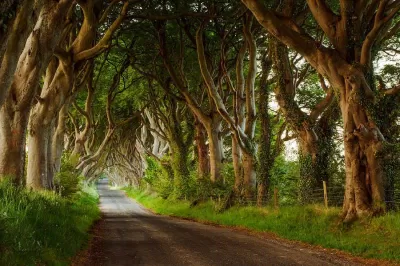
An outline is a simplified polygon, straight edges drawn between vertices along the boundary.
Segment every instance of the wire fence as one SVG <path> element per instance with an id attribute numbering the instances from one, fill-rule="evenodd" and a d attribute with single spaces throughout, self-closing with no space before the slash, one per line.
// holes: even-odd
<path id="1" fill-rule="evenodd" d="M 327 207 L 342 207 L 344 200 L 345 190 L 344 186 L 336 185 L 330 186 L 326 184 L 326 189 L 325 187 L 313 189 L 312 191 L 307 199 L 307 204 L 321 204 Z M 279 191 L 279 188 L 273 187 L 266 196 L 261 199 L 264 205 L 288 206 L 293 205 L 297 205 L 301 203 L 298 200 L 298 195 L 296 191 Z M 385 189 L 386 200 L 385 198 L 386 207 L 390 210 L 400 210 L 400 188 L 395 188 L 393 189 Z M 253 199 L 242 199 L 241 202 L 243 204 L 252 205 L 256 205 L 259 201 L 259 199 L 251 198 Z"/>

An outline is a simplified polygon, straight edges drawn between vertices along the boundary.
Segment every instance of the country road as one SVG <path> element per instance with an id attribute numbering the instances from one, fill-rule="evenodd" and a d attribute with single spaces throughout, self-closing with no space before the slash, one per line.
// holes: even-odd
<path id="1" fill-rule="evenodd" d="M 95 238 L 90 248 L 87 260 L 84 265 L 214 265 L 325 265 L 355 265 L 354 263 L 328 253 L 318 251 L 275 239 L 262 239 L 236 230 L 217 227 L 179 219 L 155 215 L 149 212 L 134 201 L 125 196 L 122 191 L 110 190 L 106 180 L 101 180 L 98 186 L 100 197 L 100 208 L 104 215 L 98 226 Z"/>

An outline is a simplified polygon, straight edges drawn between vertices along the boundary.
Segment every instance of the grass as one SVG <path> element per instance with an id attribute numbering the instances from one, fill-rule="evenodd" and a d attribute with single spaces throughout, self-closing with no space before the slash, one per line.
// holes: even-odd
<path id="1" fill-rule="evenodd" d="M 340 209 L 336 208 L 325 209 L 322 205 L 315 205 L 302 207 L 296 206 L 281 207 L 278 211 L 271 207 L 258 208 L 253 206 L 243 207 L 236 206 L 222 213 L 216 212 L 213 202 L 206 202 L 190 208 L 190 202 L 165 199 L 130 188 L 125 188 L 127 195 L 135 199 L 146 207 L 159 214 L 188 218 L 203 222 L 208 222 L 228 226 L 238 226 L 258 231 L 265 231 L 274 233 L 278 236 L 287 239 L 300 241 L 328 248 L 333 248 L 345 251 L 357 256 L 369 258 L 390 260 L 394 262 L 400 262 L 400 213 L 393 213 L 380 217 L 362 221 L 355 223 L 350 226 L 342 224 L 339 219 Z"/>
<path id="2" fill-rule="evenodd" d="M 89 236 L 88 231 L 94 221 L 99 218 L 100 214 L 97 204 L 98 200 L 98 196 L 94 188 L 88 187 L 77 193 L 71 198 L 67 199 L 50 192 L 31 192 L 25 189 L 12 187 L 8 181 L 0 182 L 0 265 L 70 265 L 70 260 L 84 245 L 87 241 Z"/>

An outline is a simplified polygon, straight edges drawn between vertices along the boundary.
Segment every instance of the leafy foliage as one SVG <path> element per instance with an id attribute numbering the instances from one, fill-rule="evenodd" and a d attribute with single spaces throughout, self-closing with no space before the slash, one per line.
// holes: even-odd
<path id="1" fill-rule="evenodd" d="M 61 196 L 66 197 L 73 197 L 81 189 L 80 184 L 84 179 L 80 176 L 80 172 L 75 169 L 78 161 L 78 156 L 72 156 L 68 153 L 64 153 L 62 159 L 61 170 L 57 173 L 55 178 L 56 190 Z"/>

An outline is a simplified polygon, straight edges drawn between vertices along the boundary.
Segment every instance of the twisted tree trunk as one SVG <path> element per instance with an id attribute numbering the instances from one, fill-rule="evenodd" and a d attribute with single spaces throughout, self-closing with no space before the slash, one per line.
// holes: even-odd
<path id="1" fill-rule="evenodd" d="M 29 41 L 27 39 L 36 23 L 37 24 L 41 25 L 41 21 L 47 15 L 42 12 L 39 16 L 39 20 L 38 23 L 36 22 L 38 18 L 36 14 L 40 12 L 43 5 L 49 5 L 49 3 L 45 1 L 31 1 L 27 0 L 23 1 L 8 1 L 3 4 L 1 13 L 7 16 L 14 10 L 11 9 L 17 9 L 15 19 L 10 19 L 6 25 L 0 24 L 0 84 L 0 108 L 6 100 L 13 80 L 15 71 L 16 71 L 20 56 L 25 46 L 29 46 Z M 19 4 L 15 2 L 21 2 L 18 8 L 15 7 Z M 1 18 L 3 23 L 7 18 Z M 6 29 L 5 34 L 2 34 L 4 29 Z M 35 30 L 39 30 L 37 26 Z"/>
<path id="2" fill-rule="evenodd" d="M 299 150 L 300 178 L 298 184 L 298 199 L 300 204 L 308 204 L 312 202 L 312 193 L 314 190 L 322 187 L 322 172 L 318 171 L 323 168 L 318 167 L 318 158 L 324 147 L 319 145 L 319 138 L 316 132 L 316 121 L 321 114 L 333 103 L 333 92 L 326 87 L 322 80 L 321 81 L 326 92 L 326 97 L 321 101 L 312 109 L 310 115 L 303 112 L 295 100 L 296 93 L 296 89 L 290 64 L 287 47 L 275 40 L 271 40 L 271 49 L 273 54 L 274 66 L 279 78 L 275 91 L 277 101 L 284 115 L 286 120 L 297 135 Z"/>
<path id="3" fill-rule="evenodd" d="M 314 18 L 331 44 L 331 47 L 326 47 L 307 34 L 299 25 L 280 20 L 275 13 L 256 0 L 241 0 L 255 16 L 261 25 L 283 43 L 300 53 L 320 74 L 327 77 L 340 96 L 339 102 L 344 125 L 344 136 L 346 179 L 346 189 L 343 207 L 343 213 L 344 221 L 351 221 L 359 217 L 385 212 L 384 180 L 386 175 L 384 155 L 388 150 L 388 144 L 380 131 L 378 122 L 374 113 L 374 84 L 371 78 L 367 80 L 366 76 L 373 77 L 373 57 L 381 43 L 394 35 L 397 24 L 391 26 L 392 19 L 399 13 L 400 5 L 391 5 L 388 1 L 362 2 L 356 4 L 350 1 L 340 0 L 339 16 L 323 1 L 307 0 L 308 6 Z M 291 7 L 289 3 L 285 2 L 287 9 Z"/>
<path id="4" fill-rule="evenodd" d="M 36 24 L 26 43 L 25 47 L 19 59 L 13 81 L 5 103 L 0 111 L 0 140 L 2 151 L 0 154 L 0 178 L 3 176 L 12 176 L 16 183 L 22 183 L 22 179 L 24 174 L 25 160 L 25 134 L 27 126 L 30 109 L 39 85 L 39 78 L 44 71 L 48 66 L 48 71 L 45 81 L 45 87 L 49 84 L 55 71 L 55 60 L 48 64 L 55 48 L 60 39 L 62 29 L 64 25 L 59 22 L 60 18 L 65 18 L 67 11 L 72 6 L 72 1 L 63 1 L 59 3 L 48 3 L 43 6 Z"/>
<path id="5" fill-rule="evenodd" d="M 94 47 L 93 44 L 95 37 L 95 32 L 99 22 L 99 13 L 102 9 L 98 10 L 95 1 L 91 0 L 87 1 L 78 1 L 84 13 L 84 20 L 77 36 L 73 41 L 67 52 L 59 46 L 56 55 L 59 61 L 58 66 L 49 84 L 43 88 L 37 103 L 31 110 L 28 135 L 28 165 L 27 169 L 28 179 L 27 186 L 36 189 L 46 188 L 40 187 L 41 181 L 46 179 L 47 171 L 41 166 L 49 164 L 44 160 L 51 159 L 41 155 L 41 149 L 46 140 L 42 139 L 41 132 L 47 132 L 67 99 L 72 96 L 72 89 L 75 84 L 75 79 L 78 75 L 80 70 L 90 70 L 84 62 L 104 51 L 113 34 L 118 28 L 126 14 L 128 9 L 129 2 L 125 2 L 123 6 L 120 14 L 107 30 L 103 36 Z"/>

